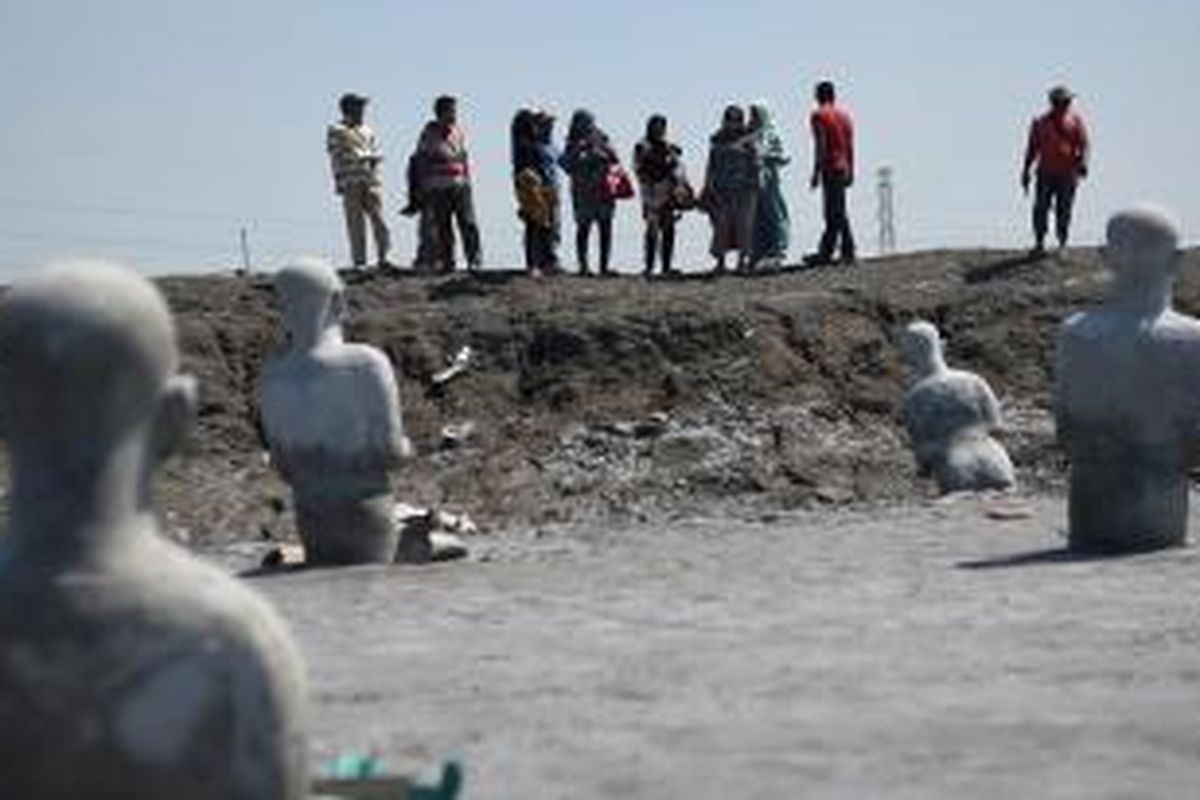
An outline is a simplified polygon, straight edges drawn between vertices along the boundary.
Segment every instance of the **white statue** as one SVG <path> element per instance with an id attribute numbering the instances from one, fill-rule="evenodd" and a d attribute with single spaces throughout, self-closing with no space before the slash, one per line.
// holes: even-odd
<path id="1" fill-rule="evenodd" d="M 261 383 L 262 419 L 273 462 L 293 490 L 298 525 L 308 564 L 390 563 L 396 556 L 399 532 L 393 518 L 392 473 L 411 449 L 402 427 L 398 389 L 392 366 L 384 353 L 369 345 L 344 342 L 342 331 L 343 287 L 333 268 L 318 260 L 307 260 L 280 270 L 274 283 L 290 336 L 289 352 L 265 365 Z"/>
<path id="2" fill-rule="evenodd" d="M 194 415 L 197 391 L 191 378 L 179 375 L 173 324 L 164 300 L 149 283 L 127 271 L 95 264 L 59 267 L 16 283 L 0 305 L 0 430 L 11 455 L 11 526 L 0 542 L 0 797 L 46 800 L 169 798 L 176 800 L 297 800 L 307 796 L 306 690 L 301 662 L 281 621 L 259 597 L 235 579 L 201 562 L 161 536 L 149 494 L 153 473 L 183 437 Z"/>
<path id="3" fill-rule="evenodd" d="M 1062 326 L 1058 340 L 1055 405 L 1058 433 L 1070 456 L 1069 537 L 1071 549 L 1082 552 L 1130 552 L 1179 545 L 1185 542 L 1188 501 L 1188 470 L 1196 464 L 1200 439 L 1200 321 L 1171 310 L 1172 286 L 1179 257 L 1177 228 L 1162 211 L 1142 208 L 1117 214 L 1108 222 L 1105 263 L 1113 275 L 1108 297 L 1101 308 L 1073 315 Z"/>
<path id="4" fill-rule="evenodd" d="M 904 398 L 902 412 L 921 476 L 933 476 L 943 493 L 1011 488 L 1015 482 L 1013 466 L 1004 448 L 991 434 L 1002 427 L 1000 408 L 994 393 L 983 378 L 970 372 L 948 368 L 944 359 L 940 337 L 935 327 L 928 322 L 918 321 L 907 326 L 903 339 L 903 352 L 915 379 Z"/>

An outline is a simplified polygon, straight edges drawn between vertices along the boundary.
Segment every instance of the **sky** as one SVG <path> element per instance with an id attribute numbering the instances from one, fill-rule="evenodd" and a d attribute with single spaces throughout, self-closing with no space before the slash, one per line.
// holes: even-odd
<path id="1" fill-rule="evenodd" d="M 415 242 L 413 223 L 395 215 L 402 204 L 402 167 L 437 94 L 456 94 L 469 142 L 486 265 L 509 268 L 520 263 L 520 233 L 512 199 L 507 129 L 515 109 L 530 104 L 552 109 L 564 124 L 576 107 L 591 109 L 627 160 L 649 113 L 665 113 L 695 183 L 701 181 L 708 139 L 726 104 L 767 100 L 794 161 L 782 176 L 792 216 L 792 257 L 812 251 L 820 230 L 819 198 L 807 189 L 810 153 L 807 119 L 814 82 L 830 77 L 857 123 L 858 181 L 850 196 L 852 218 L 864 256 L 877 250 L 875 174 L 884 165 L 894 170 L 898 249 L 1028 246 L 1028 203 L 1017 182 L 1028 122 L 1044 109 L 1046 89 L 1059 81 L 1071 85 L 1093 138 L 1092 175 L 1079 192 L 1074 240 L 1098 244 L 1108 214 L 1136 202 L 1155 202 L 1174 212 L 1190 244 L 1200 237 L 1200 107 L 1192 90 L 1200 72 L 1200 4 L 1193 0 L 1086 0 L 983 2 L 924 0 L 890 3 L 747 0 L 722 4 L 680 0 L 406 2 L 397 0 L 8 0 L 0 8 L 0 278 L 75 256 L 117 260 L 150 274 L 231 269 L 241 264 L 240 232 L 245 229 L 252 269 L 273 270 L 299 254 L 348 261 L 340 207 L 332 191 L 323 135 L 343 91 L 369 95 L 368 120 L 384 143 L 386 202 L 400 263 L 410 262 Z M 614 263 L 623 271 L 639 269 L 641 223 L 636 201 L 619 206 Z M 696 267 L 707 264 L 708 221 L 692 213 L 679 229 L 681 261 Z M 563 261 L 574 261 L 567 225 Z"/>

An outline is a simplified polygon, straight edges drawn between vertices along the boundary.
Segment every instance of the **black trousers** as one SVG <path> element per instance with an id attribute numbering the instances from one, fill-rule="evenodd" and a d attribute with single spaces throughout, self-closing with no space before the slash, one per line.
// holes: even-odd
<path id="1" fill-rule="evenodd" d="M 557 197 L 551 207 L 550 225 L 542 225 L 527 219 L 524 220 L 524 235 L 523 239 L 526 268 L 532 270 L 556 270 L 560 267 L 557 251 L 561 236 L 561 226 L 560 213 Z"/>
<path id="2" fill-rule="evenodd" d="M 823 195 L 824 229 L 818 251 L 818 258 L 822 261 L 831 261 L 835 250 L 840 247 L 840 253 L 842 261 L 853 261 L 855 257 L 855 244 L 848 217 L 847 202 L 848 178 L 840 173 L 828 172 L 821 175 L 821 182 Z"/>
<path id="3" fill-rule="evenodd" d="M 425 209 L 423 216 L 428 215 L 426 232 L 436 261 L 441 269 L 450 270 L 454 265 L 454 235 L 453 226 L 456 222 L 462 240 L 465 258 L 470 266 L 479 266 L 481 258 L 480 237 L 474 209 L 471 188 L 468 184 L 427 190 L 424 197 Z"/>
<path id="4" fill-rule="evenodd" d="M 1057 239 L 1060 245 L 1065 245 L 1068 241 L 1077 182 L 1074 177 L 1062 177 L 1040 174 L 1036 178 L 1035 197 L 1033 211 L 1033 228 L 1037 245 L 1042 246 L 1048 229 L 1049 213 L 1052 205 L 1055 213 L 1055 230 Z"/>

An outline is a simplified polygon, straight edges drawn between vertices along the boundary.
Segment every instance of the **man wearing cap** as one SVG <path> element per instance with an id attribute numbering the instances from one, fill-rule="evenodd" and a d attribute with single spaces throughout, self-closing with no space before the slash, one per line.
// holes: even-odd
<path id="1" fill-rule="evenodd" d="M 342 197 L 353 266 L 361 267 L 367 264 L 366 224 L 369 219 L 374 238 L 380 267 L 389 267 L 390 232 L 384 219 L 382 186 L 378 168 L 383 158 L 378 140 L 374 133 L 364 122 L 364 112 L 368 98 L 348 92 L 338 101 L 343 120 L 329 126 L 327 132 L 327 151 L 330 157 L 336 192 Z"/>
<path id="2" fill-rule="evenodd" d="M 1048 227 L 1049 213 L 1052 203 L 1055 211 L 1055 228 L 1059 249 L 1066 246 L 1077 184 L 1088 174 L 1088 137 L 1083 121 L 1071 108 L 1073 94 L 1066 86 L 1056 86 L 1047 93 L 1051 109 L 1031 122 L 1021 179 L 1022 188 L 1028 194 L 1033 164 L 1037 165 L 1033 219 L 1035 242 L 1034 255 L 1044 254 L 1044 242 Z"/>

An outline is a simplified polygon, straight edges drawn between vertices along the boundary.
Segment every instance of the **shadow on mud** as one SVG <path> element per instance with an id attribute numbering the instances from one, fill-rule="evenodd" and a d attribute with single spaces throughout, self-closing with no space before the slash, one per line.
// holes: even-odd
<path id="1" fill-rule="evenodd" d="M 1057 547 L 1026 552 L 986 559 L 960 562 L 956 565 L 959 569 L 970 570 L 987 570 L 1058 564 L 1082 563 L 1121 558 L 1122 554 L 1084 553 L 1072 551 L 1066 547 Z"/>
<path id="2" fill-rule="evenodd" d="M 1023 253 L 970 269 L 964 274 L 964 281 L 970 285 L 987 282 L 1008 276 L 1022 267 L 1036 263 L 1042 260 L 1043 256 L 1030 253 Z"/>

